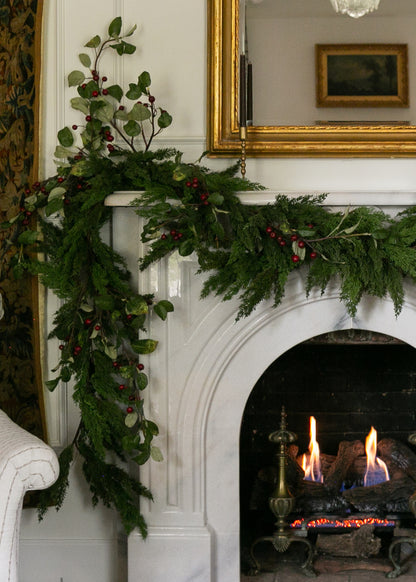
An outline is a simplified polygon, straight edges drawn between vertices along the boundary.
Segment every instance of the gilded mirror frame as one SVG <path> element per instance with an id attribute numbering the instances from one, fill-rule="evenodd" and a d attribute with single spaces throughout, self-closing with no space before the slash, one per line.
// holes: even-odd
<path id="1" fill-rule="evenodd" d="M 411 157 L 416 155 L 416 126 L 404 124 L 386 125 L 326 125 L 294 126 L 248 126 L 247 155 L 254 157 Z M 239 0 L 208 0 L 208 113 L 207 148 L 211 157 L 228 156 L 238 156 L 240 151 L 238 120 L 239 23 Z"/>

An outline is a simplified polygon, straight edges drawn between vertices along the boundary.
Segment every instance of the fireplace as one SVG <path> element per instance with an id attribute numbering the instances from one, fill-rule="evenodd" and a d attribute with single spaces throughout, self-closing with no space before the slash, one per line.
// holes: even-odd
<path id="1" fill-rule="evenodd" d="M 406 299 L 401 315 L 396 319 L 391 300 L 364 297 L 354 318 L 349 316 L 340 301 L 339 287 L 335 280 L 323 296 L 316 290 L 306 299 L 303 286 L 304 273 L 301 269 L 290 277 L 282 304 L 277 309 L 265 301 L 250 317 L 236 322 L 237 301 L 223 302 L 216 297 L 199 300 L 202 283 L 193 257 L 180 258 L 174 255 L 140 275 L 140 291 L 152 292 L 173 302 L 175 310 L 166 324 L 156 319 L 150 323 L 149 334 L 160 341 L 158 349 L 145 364 L 149 372 L 151 389 L 146 394 L 149 413 L 161 427 L 157 443 L 165 454 L 163 463 L 152 462 L 142 468 L 141 479 L 153 491 L 154 501 L 144 504 L 143 509 L 149 528 L 149 536 L 144 542 L 137 533 L 130 534 L 128 544 L 129 582 L 166 582 L 166 571 L 174 582 L 240 582 L 239 457 L 240 429 L 246 404 L 258 380 L 271 364 L 292 348 L 322 334 L 342 330 L 359 330 L 384 334 L 416 347 L 416 290 L 413 285 L 406 286 Z M 140 222 L 133 210 L 125 207 L 134 196 L 116 195 L 107 202 L 115 206 L 112 236 L 116 249 L 125 255 L 133 271 L 141 249 L 139 244 Z M 394 212 L 416 202 L 415 194 L 358 193 L 339 193 L 328 196 L 330 206 L 373 204 Z M 273 197 L 274 193 L 255 193 L 255 200 L 263 204 Z M 247 195 L 252 204 L 254 195 Z"/>
<path id="2" fill-rule="evenodd" d="M 240 511 L 242 572 L 251 572 L 260 566 L 266 570 L 279 570 L 279 560 L 272 548 L 266 548 L 264 539 L 274 542 L 273 535 L 276 519 L 269 507 L 269 500 L 279 481 L 276 444 L 267 437 L 280 426 L 283 406 L 288 429 L 297 433 L 296 442 L 286 446 L 286 482 L 293 497 L 293 507 L 286 521 L 291 524 L 292 539 L 299 541 L 307 534 L 318 553 L 340 558 L 336 566 L 339 570 L 358 567 L 357 560 L 375 556 L 386 560 L 359 564 L 363 568 L 392 570 L 393 565 L 388 559 L 388 550 L 393 542 L 397 545 L 395 530 L 413 535 L 414 517 L 409 508 L 409 498 L 416 490 L 416 456 L 408 437 L 415 432 L 416 386 L 416 353 L 414 348 L 394 338 L 360 330 L 348 330 L 315 337 L 292 348 L 269 366 L 255 385 L 248 399 L 243 416 L 240 441 Z M 378 454 L 383 454 L 388 466 L 375 454 L 378 440 Z M 400 456 L 400 466 L 406 466 L 408 473 L 401 471 L 397 465 Z M 295 563 L 294 570 L 300 572 L 299 558 Z"/>

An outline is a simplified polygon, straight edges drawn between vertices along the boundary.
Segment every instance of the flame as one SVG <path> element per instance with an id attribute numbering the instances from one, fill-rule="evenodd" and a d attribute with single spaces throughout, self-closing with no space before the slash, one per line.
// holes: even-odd
<path id="1" fill-rule="evenodd" d="M 302 458 L 302 467 L 305 473 L 304 479 L 307 480 L 319 482 L 323 482 L 323 476 L 321 472 L 320 457 L 320 452 L 319 445 L 316 439 L 316 420 L 312 415 L 310 418 L 310 432 L 309 455 L 304 454 Z"/>
<path id="2" fill-rule="evenodd" d="M 364 478 L 364 486 L 369 486 L 384 482 L 389 480 L 389 473 L 386 464 L 376 456 L 377 448 L 377 431 L 372 427 L 366 439 L 365 447 L 367 458 L 367 466 Z"/>

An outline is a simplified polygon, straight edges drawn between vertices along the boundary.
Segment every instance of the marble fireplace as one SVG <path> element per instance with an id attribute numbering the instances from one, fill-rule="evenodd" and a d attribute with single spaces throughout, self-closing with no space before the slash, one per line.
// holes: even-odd
<path id="1" fill-rule="evenodd" d="M 350 318 L 339 298 L 339 288 L 335 280 L 323 296 L 318 290 L 306 298 L 303 285 L 304 272 L 300 269 L 290 278 L 282 304 L 276 309 L 266 302 L 247 318 L 236 322 L 237 301 L 224 302 L 214 296 L 200 301 L 201 277 L 196 274 L 197 264 L 192 256 L 184 258 L 173 255 L 165 261 L 154 265 L 134 281 L 142 292 L 151 292 L 174 303 L 175 311 L 164 324 L 156 318 L 150 322 L 149 335 L 160 342 L 157 350 L 146 363 L 150 379 L 147 404 L 150 415 L 159 425 L 158 445 L 164 453 L 164 462 L 151 462 L 141 470 L 141 479 L 152 491 L 155 500 L 142 506 L 149 528 L 149 536 L 144 542 L 136 532 L 130 535 L 128 543 L 128 581 L 136 582 L 238 582 L 240 578 L 239 477 L 239 447 L 241 422 L 247 400 L 256 382 L 271 363 L 292 347 L 315 336 L 337 330 L 360 329 L 386 334 L 416 347 L 416 287 L 406 286 L 406 300 L 401 315 L 396 319 L 391 300 L 365 297 L 359 306 L 356 317 Z M 140 241 L 140 221 L 128 204 L 136 196 L 129 193 L 117 193 L 108 198 L 107 204 L 115 207 L 111 236 L 115 248 L 125 256 L 132 271 L 137 273 L 137 259 L 143 251 Z M 348 206 L 371 205 L 393 214 L 416 203 L 416 192 L 338 192 L 328 194 L 326 204 L 337 209 Z M 242 202 L 264 204 L 274 199 L 276 192 L 242 194 Z"/>

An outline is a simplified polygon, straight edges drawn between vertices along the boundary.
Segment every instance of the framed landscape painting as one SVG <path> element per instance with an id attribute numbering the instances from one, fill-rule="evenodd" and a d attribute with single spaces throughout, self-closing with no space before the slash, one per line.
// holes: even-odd
<path id="1" fill-rule="evenodd" d="M 318 107 L 409 107 L 408 84 L 408 68 L 407 45 L 403 44 L 317 44 L 316 49 L 316 103 Z"/>

